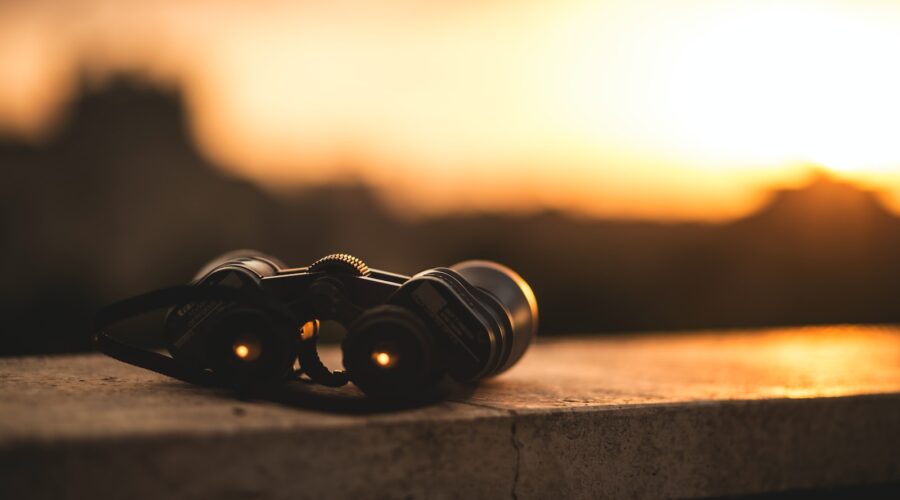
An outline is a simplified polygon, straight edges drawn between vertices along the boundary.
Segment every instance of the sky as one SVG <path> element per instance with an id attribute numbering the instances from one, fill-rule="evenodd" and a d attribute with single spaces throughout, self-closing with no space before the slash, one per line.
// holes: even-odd
<path id="1" fill-rule="evenodd" d="M 531 211 L 551 208 L 597 216 L 675 220 L 721 220 L 739 216 L 757 208 L 766 187 L 800 185 L 814 166 L 882 191 L 895 210 L 900 207 L 900 2 L 848 1 L 559 1 L 497 0 L 477 1 L 346 0 L 305 2 L 34 0 L 0 2 L 0 132 L 38 142 L 49 139 L 65 119 L 66 105 L 85 78 L 95 86 L 124 71 L 184 92 L 192 134 L 204 155 L 232 173 L 276 190 L 296 185 L 362 180 L 379 188 L 384 200 L 403 213 L 426 215 L 458 211 Z"/>

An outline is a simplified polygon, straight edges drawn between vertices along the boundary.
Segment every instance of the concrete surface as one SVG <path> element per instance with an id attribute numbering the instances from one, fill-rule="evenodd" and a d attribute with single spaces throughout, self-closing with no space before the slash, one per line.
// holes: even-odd
<path id="1" fill-rule="evenodd" d="M 234 400 L 227 392 L 193 387 L 96 355 L 0 359 L 0 498 L 415 498 L 680 497 L 747 494 L 811 488 L 900 482 L 900 329 L 837 327 L 751 332 L 726 332 L 555 340 L 539 343 L 514 370 L 479 386 L 472 394 L 426 407 L 370 414 L 351 404 L 352 413 L 315 410 L 290 398 L 279 402 Z M 359 403 L 354 388 L 314 393 Z M 311 389 L 298 382 L 287 389 L 305 394 Z"/>

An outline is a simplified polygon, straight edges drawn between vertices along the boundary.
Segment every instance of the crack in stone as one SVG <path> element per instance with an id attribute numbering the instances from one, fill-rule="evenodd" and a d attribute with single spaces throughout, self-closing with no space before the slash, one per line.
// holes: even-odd
<path id="1" fill-rule="evenodd" d="M 521 462 L 521 444 L 517 437 L 517 426 L 518 416 L 516 412 L 512 410 L 508 410 L 511 418 L 511 441 L 516 454 L 516 458 L 513 481 L 511 493 L 511 498 L 517 500 L 518 498 L 516 490 L 518 485 Z"/>
<path id="2" fill-rule="evenodd" d="M 517 431 L 517 427 L 519 415 L 515 410 L 505 409 L 500 408 L 485 404 L 462 400 L 456 400 L 457 403 L 500 411 L 504 411 L 510 416 L 510 433 L 511 443 L 515 451 L 516 457 L 511 495 L 514 500 L 518 500 L 517 488 L 519 480 L 521 463 L 521 449 L 522 443 L 518 440 Z"/>

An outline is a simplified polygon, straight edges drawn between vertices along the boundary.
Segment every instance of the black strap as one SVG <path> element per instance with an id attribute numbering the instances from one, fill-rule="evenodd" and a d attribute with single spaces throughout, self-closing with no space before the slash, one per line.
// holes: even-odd
<path id="1" fill-rule="evenodd" d="M 330 306 L 331 312 L 325 317 L 339 321 L 348 331 L 350 321 L 358 317 L 362 310 L 346 297 L 342 283 L 328 277 L 317 279 L 311 286 L 306 297 L 306 302 L 325 303 Z M 315 329 L 309 337 L 302 340 L 299 347 L 298 355 L 301 371 L 307 375 L 312 382 L 329 387 L 339 387 L 347 384 L 350 378 L 345 371 L 331 370 L 321 361 L 318 350 L 319 331 L 318 326 L 318 320 L 313 320 L 317 323 Z M 333 256 L 327 256 L 318 262 L 323 262 Z M 319 315 L 310 314 L 314 317 Z"/>
<path id="2" fill-rule="evenodd" d="M 298 354 L 301 370 L 308 375 L 313 382 L 329 387 L 339 387 L 345 385 L 350 380 L 345 371 L 332 371 L 328 369 L 320 359 L 317 346 L 318 336 L 318 331 L 311 338 L 302 340 Z"/>
<path id="3" fill-rule="evenodd" d="M 95 345 L 99 351 L 117 360 L 190 383 L 207 386 L 221 385 L 221 381 L 210 371 L 183 365 L 171 357 L 156 352 L 131 345 L 115 338 L 106 331 L 109 327 L 134 317 L 157 310 L 196 301 L 207 300 L 238 301 L 254 306 L 266 309 L 272 309 L 272 304 L 262 299 L 257 295 L 231 287 L 211 285 L 200 286 L 194 285 L 179 285 L 150 292 L 114 303 L 100 310 L 95 316 L 93 328 Z"/>

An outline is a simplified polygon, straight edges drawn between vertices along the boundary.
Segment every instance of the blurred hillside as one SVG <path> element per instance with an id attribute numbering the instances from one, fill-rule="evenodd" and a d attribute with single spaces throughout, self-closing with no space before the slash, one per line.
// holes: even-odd
<path id="1" fill-rule="evenodd" d="M 376 192 L 354 183 L 299 189 L 278 198 L 247 182 L 229 176 L 199 155 L 185 126 L 186 116 L 178 95 L 122 79 L 99 91 L 85 91 L 72 106 L 68 120 L 50 141 L 36 146 L 0 137 L 0 160 L 5 176 L 0 188 L 2 247 L 2 315 L 10 319 L 0 354 L 90 350 L 88 326 L 92 312 L 104 303 L 155 288 L 188 280 L 204 262 L 225 251 L 249 247 L 277 255 L 292 265 L 304 265 L 324 254 L 338 251 L 356 254 L 374 267 L 408 273 L 469 258 L 495 259 L 512 266 L 531 282 L 539 298 L 543 334 L 853 322 L 886 322 L 900 319 L 894 299 L 900 295 L 900 221 L 884 209 L 875 194 L 818 174 L 801 190 L 774 190 L 768 204 L 750 217 L 727 224 L 674 224 L 586 219 L 558 213 L 527 215 L 461 215 L 415 221 L 398 220 L 379 203 Z"/>

